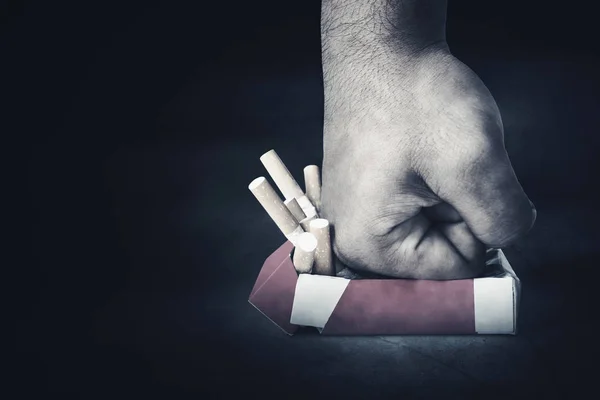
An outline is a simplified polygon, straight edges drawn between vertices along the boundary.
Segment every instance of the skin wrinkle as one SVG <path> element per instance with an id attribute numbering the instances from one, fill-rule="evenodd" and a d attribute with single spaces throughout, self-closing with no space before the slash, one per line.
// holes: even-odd
<path id="1" fill-rule="evenodd" d="M 385 253 L 384 260 L 388 265 L 394 265 L 394 268 L 411 266 L 416 264 L 407 261 L 419 256 L 419 252 L 414 252 L 414 246 L 410 246 L 411 238 L 413 243 L 417 242 L 424 232 L 415 231 L 414 229 L 410 229 L 414 225 L 415 219 L 413 218 L 403 222 L 404 225 L 410 228 L 404 231 L 397 229 L 390 235 L 389 239 L 397 239 L 389 244 L 388 249 Z M 409 278 L 413 278 L 415 273 L 414 269 L 409 267 L 406 271 L 403 271 L 405 276 Z"/>
<path id="2" fill-rule="evenodd" d="M 438 228 L 444 235 L 455 247 L 457 252 L 461 254 L 465 260 L 468 260 L 469 266 L 477 266 L 477 262 L 472 260 L 478 260 L 485 257 L 485 253 L 473 245 L 475 239 L 472 233 L 464 221 L 455 221 L 457 222 L 445 223 L 439 223 Z"/>
<path id="3" fill-rule="evenodd" d="M 381 240 L 391 239 L 393 241 L 402 240 L 405 238 L 401 236 L 396 236 L 392 237 L 392 232 L 396 230 L 401 225 L 411 221 L 416 216 L 420 213 L 421 209 L 420 208 L 416 208 L 413 213 L 406 214 L 406 220 L 398 224 L 397 221 L 398 210 L 403 208 L 404 204 L 410 203 L 406 201 L 397 201 L 387 208 L 377 208 L 377 214 L 366 223 L 366 231 L 370 235 Z M 413 206 L 412 202 L 409 206 Z"/>
<path id="4" fill-rule="evenodd" d="M 471 260 L 467 259 L 462 252 L 458 249 L 453 241 L 449 240 L 447 235 L 443 235 L 444 234 L 440 232 L 447 242 L 452 248 L 457 255 L 461 258 L 464 264 L 464 265 L 468 266 L 471 264 Z"/>
<path id="5" fill-rule="evenodd" d="M 390 260 L 400 260 L 401 265 L 403 260 L 407 260 L 415 256 L 420 257 L 429 250 L 420 247 L 427 240 L 434 240 L 436 234 L 440 236 L 436 236 L 445 241 L 453 249 L 455 253 L 461 260 L 461 263 L 470 268 L 473 264 L 455 244 L 449 240 L 447 236 L 443 234 L 436 223 L 429 220 L 426 225 L 422 225 L 418 231 L 410 230 L 412 237 L 401 240 L 397 237 L 391 236 L 398 245 L 389 247 L 392 249 Z M 453 277 L 448 275 L 446 270 L 438 267 L 435 273 L 430 273 L 425 277 L 428 279 L 447 279 Z M 413 279 L 420 279 L 422 276 L 419 271 L 414 270 L 406 276 Z M 414 218 L 405 222 L 405 224 L 410 223 L 414 223 Z M 479 258 L 483 257 L 484 253 L 482 252 Z M 426 219 L 422 214 L 419 216 Z M 430 235 L 427 233 L 433 233 Z M 465 274 L 467 277 L 469 274 Z"/>
<path id="6" fill-rule="evenodd" d="M 435 225 L 431 220 L 427 219 L 428 221 L 428 225 L 427 223 L 426 228 L 419 239 L 414 248 L 413 251 L 419 251 L 419 247 L 427 236 L 430 231 L 430 230 L 435 228 Z"/>

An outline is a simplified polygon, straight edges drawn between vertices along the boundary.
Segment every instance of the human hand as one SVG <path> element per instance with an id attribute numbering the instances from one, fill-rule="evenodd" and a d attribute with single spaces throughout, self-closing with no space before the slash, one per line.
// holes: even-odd
<path id="1" fill-rule="evenodd" d="M 402 278 L 429 279 L 459 279 L 477 276 L 483 270 L 486 247 L 504 247 L 514 242 L 531 228 L 535 219 L 535 211 L 516 178 L 503 143 L 503 127 L 499 111 L 491 94 L 475 73 L 451 54 L 443 40 L 409 53 L 397 52 L 384 46 L 364 47 L 345 52 L 338 50 L 332 55 L 324 51 L 323 67 L 325 92 L 324 153 L 322 172 L 321 215 L 329 220 L 333 229 L 333 249 L 339 260 L 351 268 Z"/>

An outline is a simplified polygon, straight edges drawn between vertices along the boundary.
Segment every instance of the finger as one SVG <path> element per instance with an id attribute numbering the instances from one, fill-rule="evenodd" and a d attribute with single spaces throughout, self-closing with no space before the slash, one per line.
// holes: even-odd
<path id="1" fill-rule="evenodd" d="M 477 157 L 465 157 L 457 163 L 446 166 L 444 178 L 440 183 L 440 197 L 456 209 L 476 237 L 490 247 L 505 247 L 517 240 L 530 230 L 535 220 L 535 213 L 531 203 L 526 195 L 515 174 L 503 145 L 472 149 L 470 154 L 477 154 Z"/>
<path id="2" fill-rule="evenodd" d="M 466 260 L 483 260 L 485 252 L 485 247 L 482 242 L 475 237 L 458 212 L 450 205 L 446 203 L 441 203 L 434 206 L 423 209 L 425 216 L 432 221 L 440 232 L 445 235 L 449 242 L 453 244 L 457 251 L 461 253 Z"/>
<path id="3" fill-rule="evenodd" d="M 485 246 L 474 237 L 464 222 L 456 223 L 434 224 L 426 217 L 421 214 L 414 217 L 397 227 L 388 237 L 388 244 L 385 251 L 387 264 L 392 267 L 392 274 L 402 278 L 423 279 L 462 279 L 471 278 L 479 275 L 484 264 Z"/>
<path id="4" fill-rule="evenodd" d="M 443 234 L 454 247 L 456 251 L 460 253 L 473 267 L 478 266 L 483 267 L 486 248 L 484 244 L 475 237 L 464 221 L 454 223 L 440 223 L 436 224 L 436 228 Z"/>
<path id="5" fill-rule="evenodd" d="M 458 222 L 462 221 L 462 218 L 458 212 L 450 205 L 446 203 L 440 203 L 433 206 L 423 208 L 422 211 L 431 221 L 436 222 L 445 222 L 449 223 L 454 222 Z"/>

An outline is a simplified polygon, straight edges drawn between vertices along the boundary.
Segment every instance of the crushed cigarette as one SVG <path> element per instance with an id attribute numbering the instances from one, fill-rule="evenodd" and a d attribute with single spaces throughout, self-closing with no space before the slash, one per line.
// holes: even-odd
<path id="1" fill-rule="evenodd" d="M 302 197 L 304 194 L 302 190 L 278 155 L 274 150 L 269 150 L 260 157 L 260 160 L 280 191 L 281 191 L 286 200 L 289 199 Z"/>

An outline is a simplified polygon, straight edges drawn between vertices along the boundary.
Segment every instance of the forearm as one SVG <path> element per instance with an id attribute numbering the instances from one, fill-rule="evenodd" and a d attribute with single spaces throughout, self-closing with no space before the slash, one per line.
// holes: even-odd
<path id="1" fill-rule="evenodd" d="M 360 52 L 364 46 L 374 50 L 393 51 L 405 54 L 415 53 L 431 46 L 440 45 L 445 46 L 445 31 L 447 0 L 322 0 L 321 25 L 321 34 L 324 53 L 329 52 L 336 53 L 343 50 L 356 52 Z"/>

